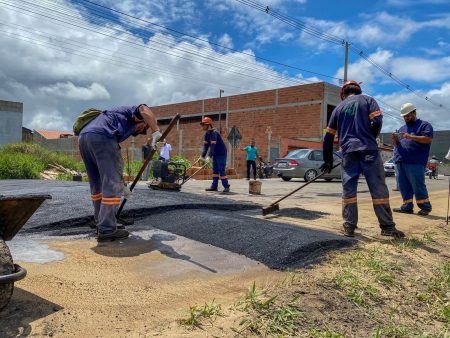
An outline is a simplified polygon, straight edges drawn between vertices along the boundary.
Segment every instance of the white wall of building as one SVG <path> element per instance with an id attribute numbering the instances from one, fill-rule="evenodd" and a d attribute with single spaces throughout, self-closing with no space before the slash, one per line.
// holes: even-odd
<path id="1" fill-rule="evenodd" d="M 0 100 L 0 147 L 1 147 L 7 144 L 16 143 L 20 143 L 22 139 L 22 133 L 23 111 L 23 104 L 18 102 L 4 101 Z"/>

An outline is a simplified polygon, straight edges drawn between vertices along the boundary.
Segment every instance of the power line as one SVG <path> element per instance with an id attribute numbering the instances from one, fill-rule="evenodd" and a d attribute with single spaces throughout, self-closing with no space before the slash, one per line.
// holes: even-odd
<path id="1" fill-rule="evenodd" d="M 329 33 L 324 33 L 300 21 L 280 13 L 267 6 L 252 0 L 235 0 L 235 1 L 243 4 L 270 15 L 279 20 L 297 29 L 330 43 L 341 45 L 345 43 L 345 40 Z M 369 63 L 385 75 L 401 86 L 407 89 L 415 95 L 440 108 L 450 109 L 443 105 L 432 100 L 429 97 L 419 94 L 417 90 L 401 80 L 391 72 L 386 70 L 363 52 L 364 51 L 354 48 L 349 42 L 350 50 L 359 56 L 364 60 Z"/>
<path id="2" fill-rule="evenodd" d="M 189 54 L 194 58 L 188 58 L 188 57 L 164 50 L 158 49 L 145 44 L 141 44 L 125 39 L 120 38 L 112 34 L 105 33 L 98 30 L 94 30 L 88 27 L 74 23 L 78 19 L 74 16 L 71 17 L 72 21 L 68 22 L 61 19 L 61 16 L 57 17 L 52 16 L 31 10 L 27 8 L 9 5 L 13 7 L 18 8 L 26 12 L 30 12 L 34 14 L 40 15 L 53 20 L 93 32 L 111 38 L 117 39 L 123 42 L 134 45 L 154 51 L 190 61 L 200 63 L 208 66 L 214 68 L 244 76 L 255 78 L 255 73 L 261 73 L 265 77 L 260 77 L 257 79 L 280 84 L 285 86 L 295 84 L 309 82 L 306 80 L 301 81 L 289 79 L 278 74 L 267 70 L 256 69 L 255 67 L 246 67 L 231 61 L 229 62 L 205 55 L 199 52 L 195 53 L 191 51 L 174 47 L 166 44 L 167 47 L 177 50 L 177 49 Z M 211 62 L 227 65 L 230 68 L 224 68 L 210 64 L 212 63 L 204 63 L 194 60 L 197 56 Z M 114 28 L 113 31 L 125 34 L 135 38 L 135 35 L 131 34 L 130 32 Z M 248 70 L 252 73 L 243 74 L 241 71 L 233 70 L 237 68 L 244 70 Z M 54 10 L 56 9 L 51 7 L 53 15 L 54 13 L 65 14 Z M 28 1 L 21 1 L 21 3 L 31 4 Z M 37 6 L 48 10 L 49 8 L 38 5 Z"/>
<path id="3" fill-rule="evenodd" d="M 342 80 L 342 79 L 314 71 L 309 70 L 297 67 L 266 58 L 242 51 L 207 40 L 200 37 L 185 33 L 171 28 L 142 19 L 123 12 L 88 0 L 80 0 L 98 7 L 100 7 L 119 14 L 145 23 L 168 31 L 174 33 L 194 39 L 200 41 L 234 52 L 253 57 L 259 60 L 271 63 L 288 68 L 293 69 L 300 71 L 333 79 L 338 80 Z"/>
<path id="4" fill-rule="evenodd" d="M 21 40 L 43 46 L 70 53 L 74 55 L 91 58 L 92 57 L 101 58 L 111 64 L 119 65 L 134 69 L 145 69 L 149 71 L 154 71 L 162 73 L 161 69 L 156 69 L 147 65 L 143 59 L 136 58 L 135 56 L 86 44 L 85 43 L 81 44 L 74 41 L 61 40 L 58 36 L 46 34 L 35 30 L 31 31 L 24 28 L 26 27 L 16 24 L 13 26 L 29 33 L 36 33 L 51 41 L 63 42 L 69 45 L 74 45 L 75 49 L 66 47 L 62 47 L 47 41 L 39 41 L 39 40 L 3 31 L 2 32 L 16 37 Z M 13 6 L 22 10 L 28 12 L 49 18 L 57 21 L 63 23 L 80 28 L 90 30 L 108 37 L 117 39 L 117 37 L 100 32 L 78 25 L 43 14 L 30 11 L 26 8 L 21 8 Z M 183 76 L 178 74 L 178 76 L 173 76 L 173 72 L 164 71 L 173 77 L 188 79 L 194 79 L 201 82 L 207 82 L 195 78 Z M 136 61 L 132 61 L 117 57 L 111 57 L 112 51 L 114 54 L 123 55 Z M 133 48 L 140 48 L 147 47 L 144 45 L 134 43 Z M 119 40 L 130 43 L 128 40 L 119 39 Z M 78 52 L 82 47 L 83 53 Z M 7 26 L 14 27 L 7 24 L 2 24 Z M 86 53 L 86 51 L 90 51 L 94 53 Z M 236 88 L 243 89 L 243 88 L 232 86 Z M 26 0 L 22 2 L 28 3 Z"/>

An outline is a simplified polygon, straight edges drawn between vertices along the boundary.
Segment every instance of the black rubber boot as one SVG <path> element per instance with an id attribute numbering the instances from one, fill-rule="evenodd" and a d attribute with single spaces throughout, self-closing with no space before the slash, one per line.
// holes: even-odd
<path id="1" fill-rule="evenodd" d="M 129 232 L 127 230 L 121 229 L 117 229 L 117 230 L 111 233 L 107 233 L 105 234 L 99 233 L 97 239 L 98 242 L 113 241 L 119 239 L 123 239 L 128 237 L 129 236 Z"/>
<path id="2" fill-rule="evenodd" d="M 422 216 L 426 216 L 431 212 L 428 210 L 422 210 L 424 209 L 420 210 L 417 214 Z"/>
<path id="3" fill-rule="evenodd" d="M 355 228 L 353 227 L 343 226 L 343 232 L 344 236 L 349 237 L 355 237 Z"/>
<path id="4" fill-rule="evenodd" d="M 413 210 L 407 210 L 400 208 L 393 208 L 394 213 L 395 212 L 402 213 L 413 214 Z"/>
<path id="5" fill-rule="evenodd" d="M 390 228 L 386 228 L 381 230 L 381 235 L 383 236 L 387 236 L 397 238 L 404 238 L 406 234 L 399 230 L 394 227 Z"/>

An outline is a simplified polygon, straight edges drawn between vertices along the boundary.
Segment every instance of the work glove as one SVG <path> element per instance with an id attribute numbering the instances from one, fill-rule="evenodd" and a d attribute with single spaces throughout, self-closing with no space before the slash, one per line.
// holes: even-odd
<path id="1" fill-rule="evenodd" d="M 133 194 L 128 185 L 125 185 L 123 190 L 123 194 L 124 198 L 128 200 L 129 199 L 132 197 L 132 193 Z"/>
<path id="2" fill-rule="evenodd" d="M 153 149 L 156 149 L 156 145 L 160 138 L 161 138 L 162 134 L 160 131 L 156 131 L 152 133 L 152 144 L 151 144 Z"/>
<path id="3" fill-rule="evenodd" d="M 209 163 L 211 162 L 211 158 L 209 156 L 203 157 L 203 155 L 200 159 L 200 161 L 204 164 Z"/>
<path id="4" fill-rule="evenodd" d="M 324 162 L 319 168 L 323 174 L 323 172 L 327 173 L 330 173 L 332 171 L 333 167 L 333 162 Z"/>

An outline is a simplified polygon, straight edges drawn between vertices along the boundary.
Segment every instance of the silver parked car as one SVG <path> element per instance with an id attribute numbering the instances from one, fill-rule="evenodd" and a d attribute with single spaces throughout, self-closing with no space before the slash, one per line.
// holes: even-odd
<path id="1" fill-rule="evenodd" d="M 293 178 L 304 178 L 305 181 L 310 181 L 320 174 L 320 170 L 319 167 L 324 163 L 322 150 L 308 149 L 298 149 L 288 153 L 286 157 L 275 160 L 274 172 L 285 181 L 289 181 Z M 341 179 L 341 169 L 339 165 L 329 173 L 323 176 L 326 181 L 330 181 L 333 179 Z M 334 151 L 334 162 L 336 163 L 342 160 L 340 154 Z"/>
<path id="2" fill-rule="evenodd" d="M 395 176 L 395 166 L 393 158 L 392 158 L 383 163 L 385 164 L 383 165 L 384 169 L 385 176 Z"/>

